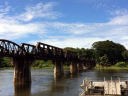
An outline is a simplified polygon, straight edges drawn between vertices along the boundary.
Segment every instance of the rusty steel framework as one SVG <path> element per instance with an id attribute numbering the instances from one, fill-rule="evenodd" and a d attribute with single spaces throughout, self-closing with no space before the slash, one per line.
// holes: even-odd
<path id="1" fill-rule="evenodd" d="M 22 47 L 15 43 L 11 41 L 3 39 L 0 39 L 0 56 L 6 56 L 13 57 L 14 56 L 25 55 L 25 51 Z"/>
<path id="2" fill-rule="evenodd" d="M 64 51 L 63 49 L 53 46 L 39 42 L 35 45 L 27 44 L 28 43 L 23 43 L 20 45 L 17 44 L 11 41 L 3 39 L 0 39 L 0 57 L 4 57 L 5 56 L 9 57 L 24 56 L 24 57 L 27 56 L 31 56 L 35 58 L 36 59 L 52 60 L 64 60 L 69 61 L 69 60 L 71 61 L 78 60 L 78 55 L 75 53 L 71 51 Z"/>

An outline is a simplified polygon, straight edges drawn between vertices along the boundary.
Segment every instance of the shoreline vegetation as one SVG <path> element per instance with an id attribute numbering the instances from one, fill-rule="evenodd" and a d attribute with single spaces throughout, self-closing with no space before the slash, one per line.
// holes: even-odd
<path id="1" fill-rule="evenodd" d="M 96 66 L 92 69 L 99 70 L 128 70 L 128 62 L 117 62 L 116 64 L 109 66 L 104 66 L 104 64 L 96 64 Z M 46 61 L 42 60 L 36 60 L 31 66 L 32 69 L 54 69 L 54 65 L 50 60 Z M 0 70 L 5 69 L 13 69 L 13 65 L 10 63 L 11 61 L 12 60 L 6 57 L 5 57 L 1 60 L 3 60 L 1 65 L 2 65 L 4 66 L 0 67 Z M 70 69 L 68 65 L 64 65 L 64 70 L 69 70 Z M 108 65 L 110 64 L 105 64 Z"/>
<path id="2" fill-rule="evenodd" d="M 51 60 L 43 61 L 45 60 L 36 60 L 31 66 L 32 69 L 54 69 L 54 65 Z M 0 70 L 7 69 L 13 69 L 14 67 L 12 63 L 11 62 L 12 60 L 10 58 L 6 57 L 2 58 L 1 58 L 0 62 L 1 62 L 0 66 Z M 68 70 L 69 68 L 69 66 L 65 65 L 64 66 L 64 70 Z"/>
<path id="3" fill-rule="evenodd" d="M 92 69 L 97 70 L 128 70 L 128 62 L 119 62 L 114 65 L 108 66 L 103 66 L 99 64 L 96 64 L 95 68 Z M 33 69 L 54 69 L 54 63 L 53 65 L 51 61 L 48 61 L 38 60 L 30 67 Z M 14 68 L 12 64 L 11 66 L 8 66 L 0 68 L 0 70 L 9 69 L 13 69 Z M 65 65 L 64 66 L 64 70 L 69 70 L 70 69 L 69 66 Z"/>
<path id="4" fill-rule="evenodd" d="M 98 70 L 128 70 L 128 62 L 119 62 L 114 65 L 110 66 L 103 66 L 99 64 L 96 64 L 96 65 L 95 69 Z"/>
<path id="5" fill-rule="evenodd" d="M 128 67 L 124 67 L 112 66 L 104 67 L 102 66 L 98 67 L 100 66 L 97 67 L 97 66 L 91 70 L 127 70 L 128 72 Z M 31 69 L 54 69 L 54 66 L 40 67 L 33 67 L 32 65 Z M 14 67 L 2 67 L 4 68 L 0 68 L 0 70 L 10 69 L 14 69 Z M 69 66 L 64 66 L 64 70 L 69 70 L 70 69 Z M 52 64 L 51 63 L 51 65 L 52 65 Z"/>
<path id="6" fill-rule="evenodd" d="M 99 70 L 128 70 L 128 63 L 124 62 L 118 62 L 117 64 L 110 66 L 103 66 L 99 64 L 96 64 L 95 68 L 92 69 Z M 30 67 L 33 69 L 53 69 L 54 68 L 54 64 L 51 63 L 51 61 L 44 61 L 40 60 L 42 61 L 38 61 Z M 6 66 L 8 67 L 4 67 L 0 68 L 1 69 L 12 69 L 15 67 L 11 66 Z M 64 66 L 64 70 L 69 70 L 70 69 L 69 66 L 65 65 Z"/>

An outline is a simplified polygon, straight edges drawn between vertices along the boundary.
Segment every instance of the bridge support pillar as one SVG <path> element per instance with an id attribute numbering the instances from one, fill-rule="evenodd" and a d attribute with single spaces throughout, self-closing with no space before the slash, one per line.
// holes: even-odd
<path id="1" fill-rule="evenodd" d="M 83 71 L 83 64 L 79 63 L 78 66 L 79 73 L 81 71 Z"/>
<path id="2" fill-rule="evenodd" d="M 64 73 L 63 64 L 61 62 L 55 61 L 54 64 L 54 77 L 56 78 L 60 78 Z"/>
<path id="3" fill-rule="evenodd" d="M 15 95 L 13 96 L 31 96 L 31 85 L 29 84 L 25 84 L 21 85 L 14 85 L 14 87 Z"/>
<path id="4" fill-rule="evenodd" d="M 31 68 L 30 68 L 33 61 L 33 60 L 28 59 L 24 57 L 15 57 L 14 59 L 13 57 L 14 71 L 14 84 L 18 85 L 27 84 L 31 84 Z"/>
<path id="5" fill-rule="evenodd" d="M 75 63 L 71 63 L 70 66 L 70 73 L 72 74 L 76 74 L 78 70 L 77 69 L 77 64 Z"/>

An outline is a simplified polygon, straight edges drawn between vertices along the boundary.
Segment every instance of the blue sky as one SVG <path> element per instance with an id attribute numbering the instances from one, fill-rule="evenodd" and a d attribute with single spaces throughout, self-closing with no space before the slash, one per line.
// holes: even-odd
<path id="1" fill-rule="evenodd" d="M 123 44 L 127 49 L 128 47 L 128 8 L 127 3 L 128 5 L 128 0 L 1 0 L 0 5 L 0 38 L 7 39 L 14 41 L 20 44 L 20 43 L 24 42 L 27 43 L 36 44 L 36 42 L 42 42 L 63 48 L 64 47 L 68 47 L 91 48 L 92 43 L 98 41 L 107 40 L 111 40 L 115 42 Z"/>

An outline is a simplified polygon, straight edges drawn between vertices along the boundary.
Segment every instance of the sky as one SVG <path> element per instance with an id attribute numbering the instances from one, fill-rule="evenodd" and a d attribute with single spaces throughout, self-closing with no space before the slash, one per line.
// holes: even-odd
<path id="1" fill-rule="evenodd" d="M 36 42 L 40 42 L 48 44 L 62 48 L 66 47 L 83 48 L 91 48 L 93 43 L 99 41 L 110 40 L 123 45 L 128 49 L 128 8 L 127 3 L 128 5 L 128 0 L 0 0 L 0 38 L 3 39 L 7 39 L 15 42 L 19 44 L 24 42 L 25 43 L 36 44 Z"/>

